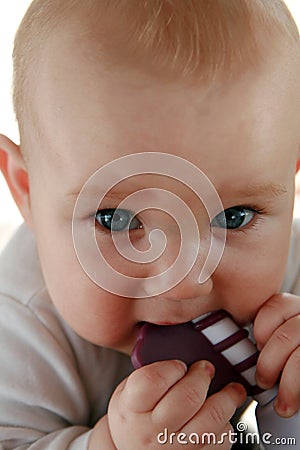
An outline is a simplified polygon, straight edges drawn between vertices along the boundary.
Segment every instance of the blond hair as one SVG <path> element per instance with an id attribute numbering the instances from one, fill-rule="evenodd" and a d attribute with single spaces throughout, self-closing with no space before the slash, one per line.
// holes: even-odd
<path id="1" fill-rule="evenodd" d="M 245 64 L 254 65 L 267 49 L 276 41 L 275 37 L 283 37 L 299 46 L 299 31 L 283 0 L 34 0 L 27 11 L 16 35 L 13 55 L 14 71 L 13 99 L 16 116 L 19 123 L 21 133 L 25 114 L 30 110 L 31 81 L 28 75 L 29 69 L 38 64 L 38 59 L 46 53 L 47 40 L 57 27 L 77 16 L 78 24 L 91 33 L 98 32 L 99 46 L 111 48 L 107 54 L 116 64 L 142 62 L 148 65 L 149 69 L 182 76 L 192 75 L 208 80 L 219 74 L 231 75 Z"/>

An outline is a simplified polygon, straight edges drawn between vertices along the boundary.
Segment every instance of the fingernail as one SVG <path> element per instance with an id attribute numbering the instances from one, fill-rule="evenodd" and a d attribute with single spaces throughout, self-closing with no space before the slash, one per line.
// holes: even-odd
<path id="1" fill-rule="evenodd" d="M 246 398 L 247 394 L 247 393 L 244 387 L 240 383 L 234 382 L 232 382 L 228 384 L 231 386 L 232 386 L 239 395 L 241 397 Z"/>
<path id="2" fill-rule="evenodd" d="M 279 415 L 287 418 L 292 416 L 295 412 L 295 411 L 288 407 L 285 402 L 276 398 L 274 402 L 274 407 Z"/>
<path id="3" fill-rule="evenodd" d="M 256 381 L 259 387 L 263 389 L 267 389 L 271 387 L 270 385 L 264 377 L 259 375 L 256 375 Z"/>
<path id="4" fill-rule="evenodd" d="M 262 345 L 258 342 L 256 342 L 256 346 L 259 352 L 260 351 L 262 350 Z"/>
<path id="5" fill-rule="evenodd" d="M 215 369 L 213 365 L 208 361 L 200 361 L 200 367 L 202 367 L 209 375 L 211 379 L 214 377 L 215 373 Z"/>
<path id="6" fill-rule="evenodd" d="M 181 366 L 184 370 L 185 374 L 187 371 L 187 365 L 181 360 L 174 360 L 178 366 Z"/>

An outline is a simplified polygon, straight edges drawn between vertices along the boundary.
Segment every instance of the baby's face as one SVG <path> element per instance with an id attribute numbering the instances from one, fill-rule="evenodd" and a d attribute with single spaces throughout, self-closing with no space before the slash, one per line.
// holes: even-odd
<path id="1" fill-rule="evenodd" d="M 144 321 L 167 324 L 188 321 L 208 311 L 227 309 L 241 324 L 251 320 L 261 305 L 280 288 L 284 273 L 289 244 L 294 192 L 294 178 L 299 138 L 297 101 L 299 73 L 282 59 L 281 65 L 271 59 L 263 71 L 244 75 L 233 83 L 214 84 L 207 88 L 178 80 L 166 83 L 133 69 L 117 68 L 103 73 L 91 46 L 88 54 L 82 44 L 75 47 L 67 40 L 58 47 L 55 41 L 49 47 L 49 55 L 43 63 L 36 88 L 35 101 L 38 131 L 32 139 L 34 160 L 30 169 L 32 221 L 38 244 L 42 266 L 49 291 L 58 310 L 75 331 L 93 343 L 131 352 L 138 326 Z M 126 289 L 126 281 L 116 285 L 119 294 L 107 291 L 92 280 L 94 274 L 82 267 L 76 253 L 72 237 L 72 219 L 75 203 L 84 184 L 100 167 L 121 157 L 151 151 L 159 174 L 144 175 L 146 171 L 139 159 L 133 159 L 129 167 L 122 163 L 117 165 L 119 179 L 128 175 L 132 163 L 141 174 L 125 180 L 109 192 L 98 207 L 104 188 L 104 181 L 116 179 L 116 172 L 105 172 L 105 177 L 97 176 L 92 191 L 86 186 L 84 208 L 77 214 L 75 226 L 88 253 L 89 237 L 95 226 L 97 245 L 115 273 L 121 272 L 131 278 L 136 277 L 136 290 Z M 208 178 L 220 196 L 227 219 L 227 239 L 223 255 L 215 271 L 201 285 L 198 280 L 204 261 L 210 229 L 215 230 L 217 247 L 224 222 L 215 207 L 202 202 L 188 185 L 167 177 L 172 163 L 160 164 L 158 152 L 184 158 L 200 169 Z M 176 220 L 181 223 L 183 234 L 191 226 L 185 209 L 178 206 L 175 221 L 162 209 L 158 188 L 177 195 L 192 211 L 202 242 L 195 264 L 185 278 L 170 289 L 164 292 L 169 280 L 167 271 L 179 252 L 180 235 Z M 163 229 L 167 240 L 165 253 L 148 263 L 135 263 L 119 255 L 112 240 L 111 227 L 115 236 L 125 236 L 130 220 L 141 206 L 136 209 L 134 200 L 120 214 L 112 225 L 112 212 L 122 200 L 144 188 L 156 188 L 153 192 L 143 193 L 142 205 L 145 209 L 132 220 L 129 231 L 130 241 L 122 247 L 126 255 L 131 241 L 134 249 L 142 252 L 149 249 L 149 232 L 154 229 Z M 192 231 L 184 244 L 189 253 L 197 244 Z M 146 280 L 165 271 L 158 284 L 147 285 Z M 103 262 L 100 258 L 94 260 L 94 272 L 102 272 Z M 182 171 L 177 170 L 178 180 L 184 180 L 186 168 L 183 161 Z M 171 198 L 163 203 L 167 209 L 171 202 Z M 208 218 L 207 209 L 215 218 Z"/>

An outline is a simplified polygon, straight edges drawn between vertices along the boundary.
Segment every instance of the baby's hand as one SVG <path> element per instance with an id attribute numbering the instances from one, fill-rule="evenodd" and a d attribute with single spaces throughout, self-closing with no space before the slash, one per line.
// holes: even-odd
<path id="1" fill-rule="evenodd" d="M 187 440 L 192 433 L 196 433 L 201 439 L 202 433 L 214 433 L 217 439 L 221 439 L 222 433 L 227 433 L 223 443 L 217 446 L 221 449 L 229 449 L 232 445 L 228 439 L 228 433 L 232 428 L 229 421 L 235 411 L 246 399 L 246 394 L 244 389 L 241 385 L 234 383 L 228 385 L 219 392 L 206 399 L 207 391 L 215 370 L 211 364 L 205 361 L 195 362 L 188 371 L 181 361 L 161 361 L 142 367 L 134 372 L 118 386 L 112 397 L 108 411 L 108 423 L 113 442 L 118 450 L 146 449 L 159 450 L 162 446 L 157 439 L 158 435 L 168 429 L 168 443 L 163 446 L 167 449 L 182 449 L 182 443 L 178 443 L 178 438 Z M 194 443 L 185 445 L 185 449 L 194 448 Z M 208 448 L 208 445 L 204 443 L 196 448 Z M 175 434 L 170 438 L 171 433 Z"/>
<path id="2" fill-rule="evenodd" d="M 277 294 L 272 297 L 262 306 L 257 315 L 254 322 L 254 336 L 261 352 L 257 365 L 257 382 L 263 388 L 270 388 L 275 384 L 282 370 L 282 372 L 277 399 L 275 401 L 275 407 L 278 414 L 284 417 L 291 417 L 300 407 L 300 297 L 289 294 Z"/>

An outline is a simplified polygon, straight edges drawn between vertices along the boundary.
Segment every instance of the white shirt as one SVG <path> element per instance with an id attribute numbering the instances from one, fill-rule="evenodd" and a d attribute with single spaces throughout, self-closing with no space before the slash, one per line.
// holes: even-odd
<path id="1" fill-rule="evenodd" d="M 54 307 L 48 294 L 40 268 L 33 235 L 26 226 L 22 225 L 0 256 L 0 450 L 14 449 L 19 450 L 87 450 L 91 429 L 106 412 L 110 397 L 116 386 L 131 372 L 132 368 L 129 358 L 117 352 L 96 346 L 79 337 L 61 318 Z M 292 236 L 289 260 L 283 290 L 300 295 L 300 223 L 295 223 Z"/>
<path id="2" fill-rule="evenodd" d="M 86 450 L 91 429 L 106 412 L 109 399 L 116 386 L 131 372 L 132 368 L 129 358 L 115 351 L 96 346 L 79 337 L 63 320 L 56 311 L 47 292 L 39 264 L 33 235 L 26 226 L 22 225 L 0 256 L 0 450 L 16 449 L 53 450 Z"/>

